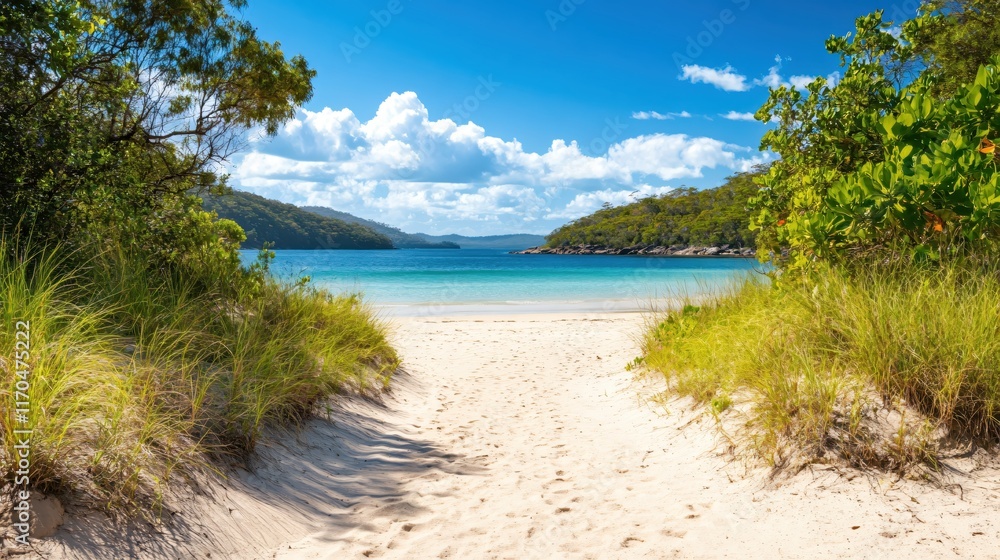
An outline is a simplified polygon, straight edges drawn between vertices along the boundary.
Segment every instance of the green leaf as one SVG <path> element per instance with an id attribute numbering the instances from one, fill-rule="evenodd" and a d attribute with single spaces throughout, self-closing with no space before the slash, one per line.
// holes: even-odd
<path id="1" fill-rule="evenodd" d="M 980 66 L 975 79 L 974 85 L 979 87 L 984 88 L 988 87 L 988 82 L 989 76 L 987 66 Z"/>
<path id="2" fill-rule="evenodd" d="M 890 139 L 894 139 L 896 135 L 893 130 L 893 128 L 896 124 L 896 118 L 892 115 L 886 115 L 882 120 L 881 126 L 882 124 L 883 134 Z"/>
<path id="3" fill-rule="evenodd" d="M 965 100 L 970 106 L 979 109 L 983 100 L 983 93 L 981 88 L 973 88 L 966 96 Z"/>

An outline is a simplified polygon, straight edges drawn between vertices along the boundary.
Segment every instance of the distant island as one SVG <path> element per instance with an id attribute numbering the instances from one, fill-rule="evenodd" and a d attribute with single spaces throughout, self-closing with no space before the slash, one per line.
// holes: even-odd
<path id="1" fill-rule="evenodd" d="M 437 236 L 419 233 L 417 235 L 429 241 L 459 243 L 463 248 L 474 249 L 510 249 L 534 246 L 544 243 L 546 238 L 542 235 L 528 234 L 512 234 L 485 236 L 465 236 L 454 234 Z"/>
<path id="2" fill-rule="evenodd" d="M 233 220 L 243 228 L 247 238 L 241 247 L 249 249 L 259 249 L 268 241 L 277 249 L 394 249 L 393 241 L 387 236 L 368 227 L 338 219 L 320 216 L 291 205 L 246 192 L 235 190 L 223 196 L 203 195 L 203 208 L 217 213 L 220 218 Z"/>
<path id="3" fill-rule="evenodd" d="M 746 208 L 747 200 L 754 196 L 758 188 L 752 178 L 763 171 L 759 169 L 752 172 L 739 173 L 728 178 L 722 186 L 708 189 L 679 188 L 659 197 L 649 197 L 617 207 L 608 204 L 593 213 L 558 228 L 545 238 L 545 243 L 517 253 L 525 254 L 658 255 L 665 256 L 754 256 L 755 234 L 749 228 L 749 213 Z"/>

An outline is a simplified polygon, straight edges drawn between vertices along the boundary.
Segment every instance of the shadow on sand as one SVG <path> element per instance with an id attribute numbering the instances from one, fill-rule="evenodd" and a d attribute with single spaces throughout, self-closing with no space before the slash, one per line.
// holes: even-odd
<path id="1" fill-rule="evenodd" d="M 147 523 L 116 524 L 99 512 L 70 510 L 63 528 L 39 547 L 40 556 L 92 559 L 125 558 L 182 558 L 255 557 L 284 543 L 310 537 L 321 542 L 342 542 L 349 531 L 366 528 L 357 513 L 363 509 L 368 517 L 409 517 L 423 510 L 408 500 L 407 482 L 427 475 L 483 475 L 487 470 L 473 459 L 446 451 L 441 445 L 412 435 L 416 430 L 399 422 L 398 404 L 404 394 L 406 399 L 423 398 L 416 381 L 403 372 L 394 381 L 393 393 L 380 401 L 353 396 L 339 398 L 328 417 L 316 417 L 296 432 L 272 432 L 259 447 L 250 471 L 231 472 L 227 479 L 202 480 L 197 493 L 173 494 L 166 501 L 163 523 L 155 527 Z"/>

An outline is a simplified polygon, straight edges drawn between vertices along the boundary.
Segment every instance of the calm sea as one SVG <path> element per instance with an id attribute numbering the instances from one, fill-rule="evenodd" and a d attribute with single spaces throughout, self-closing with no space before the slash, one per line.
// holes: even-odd
<path id="1" fill-rule="evenodd" d="M 649 308 L 650 302 L 685 295 L 696 295 L 718 289 L 738 276 L 761 268 L 755 259 L 571 255 L 514 255 L 498 249 L 405 249 L 380 251 L 322 250 L 312 251 L 278 250 L 271 272 L 287 280 L 309 275 L 313 283 L 336 292 L 361 292 L 369 303 L 397 314 L 419 314 L 490 310 L 515 312 L 556 310 L 625 311 Z M 242 251 L 244 262 L 255 259 L 256 251 Z"/>

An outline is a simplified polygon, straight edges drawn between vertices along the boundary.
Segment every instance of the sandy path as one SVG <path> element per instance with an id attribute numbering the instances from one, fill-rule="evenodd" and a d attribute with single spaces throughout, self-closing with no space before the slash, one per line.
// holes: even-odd
<path id="1" fill-rule="evenodd" d="M 639 397 L 640 389 L 623 366 L 639 353 L 634 340 L 643 323 L 636 315 L 401 319 L 396 339 L 415 382 L 401 389 L 394 422 L 402 435 L 425 442 L 440 463 L 396 474 L 401 492 L 386 499 L 367 497 L 352 508 L 353 528 L 322 531 L 279 547 L 277 558 L 670 558 L 765 557 L 800 558 L 1000 557 L 999 511 L 996 476 L 978 488 L 966 481 L 964 503 L 954 494 L 886 479 L 847 479 L 824 471 L 803 474 L 779 488 L 762 489 L 762 472 L 748 472 L 719 458 L 709 421 L 679 430 L 693 416 L 675 408 L 671 414 Z"/>
<path id="2" fill-rule="evenodd" d="M 129 536 L 128 549 L 122 548 L 121 534 L 84 520 L 72 520 L 46 547 L 55 557 L 120 558 L 360 559 L 367 558 L 553 559 L 564 558 L 1000 558 L 1000 477 L 995 470 L 979 469 L 974 480 L 956 471 L 951 481 L 962 484 L 963 495 L 886 477 L 842 476 L 820 469 L 804 472 L 779 487 L 765 486 L 766 470 L 749 471 L 718 456 L 714 426 L 673 402 L 666 409 L 639 396 L 653 393 L 637 384 L 623 366 L 639 353 L 634 340 L 643 325 L 639 315 L 577 315 L 398 318 L 394 337 L 409 370 L 382 403 L 349 398 L 325 420 L 314 420 L 305 432 L 262 447 L 260 467 L 210 489 L 209 495 L 174 501 L 174 522 L 164 529 Z M 974 469 L 972 458 L 952 462 L 957 469 Z"/>

